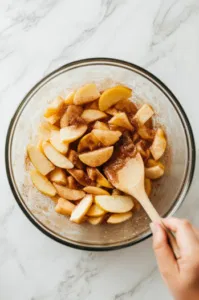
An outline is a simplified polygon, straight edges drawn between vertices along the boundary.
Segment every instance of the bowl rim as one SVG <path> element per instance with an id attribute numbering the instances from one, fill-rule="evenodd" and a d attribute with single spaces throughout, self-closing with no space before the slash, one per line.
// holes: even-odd
<path id="1" fill-rule="evenodd" d="M 10 152 L 9 151 L 12 144 L 13 135 L 11 133 L 15 124 L 16 119 L 22 112 L 29 97 L 37 88 L 42 86 L 47 80 L 61 71 L 66 69 L 66 71 L 84 66 L 93 65 L 104 65 L 118 66 L 130 70 L 139 74 L 146 78 L 158 87 L 171 103 L 176 111 L 180 119 L 185 132 L 187 148 L 188 148 L 188 153 L 189 163 L 185 177 L 186 187 L 185 184 L 179 192 L 174 203 L 166 214 L 165 216 L 173 215 L 179 208 L 183 202 L 188 192 L 191 185 L 195 169 L 196 153 L 194 135 L 190 123 L 186 114 L 178 99 L 176 97 L 171 91 L 163 82 L 150 72 L 143 68 L 137 65 L 120 59 L 99 57 L 90 58 L 77 60 L 66 64 L 56 69 L 42 78 L 42 79 L 35 84 L 24 97 L 16 109 L 8 127 L 5 146 L 5 162 L 7 178 L 12 192 L 16 201 L 28 219 L 42 232 L 47 236 L 60 243 L 77 249 L 93 251 L 105 251 L 121 249 L 137 244 L 147 239 L 152 235 L 149 231 L 133 241 L 128 240 L 122 243 L 115 243 L 115 245 L 94 245 L 86 244 L 82 245 L 79 243 L 71 240 L 70 242 L 63 239 L 57 234 L 53 234 L 53 231 L 49 229 L 43 224 L 31 213 L 26 205 L 24 206 L 18 196 L 13 182 L 9 156 Z"/>

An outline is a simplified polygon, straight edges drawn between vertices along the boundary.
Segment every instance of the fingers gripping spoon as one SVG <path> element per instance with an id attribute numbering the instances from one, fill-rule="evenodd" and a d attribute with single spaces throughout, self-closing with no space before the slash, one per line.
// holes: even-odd
<path id="1" fill-rule="evenodd" d="M 121 168 L 115 171 L 114 178 L 109 172 L 111 165 L 106 168 L 106 173 L 109 178 L 110 182 L 118 189 L 132 196 L 137 199 L 144 209 L 152 221 L 156 221 L 161 222 L 161 224 L 166 231 L 168 235 L 169 241 L 174 253 L 176 258 L 180 257 L 179 249 L 174 236 L 164 225 L 160 216 L 152 204 L 147 195 L 145 191 L 144 182 L 144 164 L 141 156 L 138 152 L 135 157 L 128 159 Z"/>

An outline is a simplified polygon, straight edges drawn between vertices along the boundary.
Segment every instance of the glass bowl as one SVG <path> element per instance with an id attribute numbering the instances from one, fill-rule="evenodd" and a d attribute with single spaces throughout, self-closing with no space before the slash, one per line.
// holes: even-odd
<path id="1" fill-rule="evenodd" d="M 41 119 L 48 102 L 58 95 L 66 95 L 70 89 L 74 89 L 86 83 L 94 82 L 102 89 L 118 84 L 123 84 L 133 89 L 133 95 L 132 99 L 138 103 L 150 103 L 156 112 L 155 122 L 163 125 L 167 135 L 169 146 L 165 157 L 166 171 L 165 176 L 155 182 L 151 198 L 152 202 L 161 216 L 173 215 L 179 207 L 186 195 L 192 180 L 195 162 L 195 149 L 193 133 L 190 124 L 182 107 L 174 95 L 162 82 L 149 72 L 135 65 L 120 60 L 103 58 L 94 58 L 77 61 L 67 64 L 48 75 L 34 86 L 22 101 L 12 119 L 8 130 L 6 144 L 6 166 L 8 179 L 15 198 L 20 207 L 32 223 L 44 233 L 53 239 L 63 244 L 77 248 L 89 250 L 111 250 L 129 246 L 150 237 L 149 220 L 145 213 L 142 209 L 134 214 L 132 220 L 116 225 L 110 225 L 106 224 L 95 226 L 88 224 L 77 225 L 70 222 L 68 218 L 57 214 L 54 210 L 54 204 L 52 200 L 40 194 L 33 186 L 29 176 L 29 165 L 26 159 L 26 145 L 36 139 L 36 130 Z"/>

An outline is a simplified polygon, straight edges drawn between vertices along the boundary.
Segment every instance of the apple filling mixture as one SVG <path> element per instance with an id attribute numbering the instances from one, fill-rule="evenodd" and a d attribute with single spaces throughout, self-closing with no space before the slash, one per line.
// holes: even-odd
<path id="1" fill-rule="evenodd" d="M 138 151 L 143 159 L 145 166 L 145 184 L 146 194 L 150 195 L 152 188 L 152 181 L 164 175 L 164 165 L 158 160 L 163 156 L 167 143 L 163 128 L 154 128 L 153 119 L 154 111 L 150 105 L 144 103 L 139 109 L 130 99 L 132 95 L 132 90 L 124 86 L 116 86 L 100 92 L 94 83 L 82 87 L 68 95 L 66 99 L 58 96 L 47 108 L 43 115 L 45 119 L 38 128 L 39 140 L 37 145 L 28 145 L 27 149 L 28 155 L 35 169 L 31 171 L 31 178 L 34 185 L 39 191 L 52 199 L 55 203 L 55 211 L 59 214 L 69 216 L 71 221 L 77 223 L 88 222 L 93 225 L 104 223 L 115 224 L 120 223 L 130 219 L 135 211 L 140 209 L 138 202 L 130 196 L 123 193 L 113 187 L 106 177 L 106 167 L 111 160 L 117 158 L 112 170 L 112 176 L 123 164 L 126 157 L 134 157 Z"/>

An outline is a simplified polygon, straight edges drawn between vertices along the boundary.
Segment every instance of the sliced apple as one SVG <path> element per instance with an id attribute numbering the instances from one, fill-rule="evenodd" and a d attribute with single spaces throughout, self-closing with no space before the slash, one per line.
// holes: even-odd
<path id="1" fill-rule="evenodd" d="M 102 186 L 108 188 L 113 188 L 113 187 L 106 178 L 98 169 L 94 168 L 89 168 L 88 166 L 87 171 L 89 177 L 92 181 L 96 181 L 99 186 Z"/>
<path id="2" fill-rule="evenodd" d="M 137 108 L 135 104 L 131 101 L 127 99 L 124 99 L 120 100 L 120 101 L 116 103 L 115 108 L 120 111 L 122 111 L 126 113 L 135 114 L 137 112 Z"/>
<path id="3" fill-rule="evenodd" d="M 128 196 L 119 195 L 111 196 L 104 196 L 99 195 L 101 196 L 95 196 L 95 203 L 103 209 L 108 212 L 117 213 L 124 213 L 130 211 L 133 207 L 134 205 L 132 197 Z"/>
<path id="4" fill-rule="evenodd" d="M 55 98 L 53 102 L 49 105 L 44 114 L 44 117 L 48 118 L 49 117 L 50 117 L 55 114 L 58 114 L 62 109 L 63 111 L 64 105 L 65 107 L 64 99 L 61 97 L 59 96 Z"/>
<path id="5" fill-rule="evenodd" d="M 46 156 L 55 166 L 66 169 L 72 169 L 74 166 L 69 159 L 64 156 L 64 155 L 59 152 L 48 142 L 43 142 L 43 150 Z"/>
<path id="6" fill-rule="evenodd" d="M 58 121 L 60 120 L 61 116 L 61 114 L 55 114 L 47 118 L 45 118 L 47 122 L 48 122 L 53 125 L 54 124 Z"/>
<path id="7" fill-rule="evenodd" d="M 68 144 L 61 142 L 60 133 L 60 131 L 54 130 L 51 131 L 50 142 L 54 148 L 58 151 L 63 154 L 66 154 L 68 150 L 69 146 Z"/>
<path id="8" fill-rule="evenodd" d="M 93 133 L 94 132 L 91 132 L 87 134 L 82 137 L 78 145 L 78 149 L 77 147 L 78 152 L 82 152 L 88 150 L 92 150 L 90 151 L 97 149 L 95 148 L 99 148 L 101 144 L 100 145 L 100 141 L 97 138 Z"/>
<path id="9" fill-rule="evenodd" d="M 93 127 L 93 129 L 108 130 L 109 130 L 109 128 L 107 124 L 103 122 L 99 121 L 96 121 Z"/>
<path id="10" fill-rule="evenodd" d="M 79 184 L 84 186 L 88 186 L 92 184 L 92 181 L 91 180 L 86 173 L 82 170 L 74 169 L 74 168 L 70 170 L 68 170 L 68 172 L 71 176 L 72 175 Z"/>
<path id="11" fill-rule="evenodd" d="M 67 184 L 67 178 L 66 174 L 64 170 L 60 168 L 57 168 L 53 170 L 49 175 L 49 177 L 50 181 L 54 182 L 58 184 L 65 185 Z"/>
<path id="12" fill-rule="evenodd" d="M 109 146 L 111 147 L 107 147 L 96 150 L 90 152 L 84 153 L 79 155 L 79 159 L 85 164 L 91 167 L 96 167 L 101 165 L 110 159 L 111 155 L 112 157 L 113 149 L 114 149 L 113 146 Z"/>
<path id="13" fill-rule="evenodd" d="M 85 195 L 85 192 L 80 190 L 71 189 L 61 185 L 59 185 L 55 183 L 53 183 L 59 196 L 65 199 L 69 200 L 74 201 L 82 199 Z"/>
<path id="14" fill-rule="evenodd" d="M 154 112 L 150 105 L 146 104 L 144 104 L 137 112 L 134 117 L 134 118 L 138 123 L 141 127 L 142 126 L 153 116 Z"/>
<path id="15" fill-rule="evenodd" d="M 105 111 L 106 113 L 113 116 L 117 114 L 118 113 L 120 112 L 114 107 L 112 107 L 108 109 Z"/>
<path id="16" fill-rule="evenodd" d="M 68 181 L 68 185 L 67 183 L 69 189 L 79 189 L 79 185 L 77 181 L 75 180 L 73 176 L 68 176 L 67 181 Z"/>
<path id="17" fill-rule="evenodd" d="M 27 150 L 28 155 L 32 163 L 35 167 L 42 175 L 46 175 L 52 171 L 55 167 L 46 157 L 37 147 L 32 145 L 28 145 Z"/>
<path id="18" fill-rule="evenodd" d="M 92 204 L 92 205 L 87 213 L 87 216 L 94 217 L 98 217 L 103 216 L 106 212 L 97 205 L 96 204 Z"/>
<path id="19" fill-rule="evenodd" d="M 109 124 L 109 129 L 112 131 L 120 131 L 122 133 L 126 131 L 126 128 L 115 125 Z"/>
<path id="20" fill-rule="evenodd" d="M 49 140 L 51 135 L 51 131 L 54 130 L 59 130 L 59 128 L 54 125 L 51 124 L 47 122 L 42 122 L 39 126 L 38 132 L 39 134 L 40 139 L 45 140 Z"/>
<path id="21" fill-rule="evenodd" d="M 164 169 L 164 166 L 161 162 L 157 161 L 153 160 L 155 159 L 149 159 L 147 162 L 146 167 L 153 167 L 158 165 Z"/>
<path id="22" fill-rule="evenodd" d="M 36 170 L 32 170 L 30 173 L 32 181 L 36 188 L 42 193 L 46 195 L 51 197 L 56 195 L 56 190 L 51 182 L 43 175 Z"/>
<path id="23" fill-rule="evenodd" d="M 107 117 L 107 113 L 106 115 L 105 113 L 100 111 L 100 110 L 91 109 L 88 109 L 84 110 L 81 116 L 87 123 L 95 122 L 94 121 L 102 119 L 106 117 Z"/>
<path id="24" fill-rule="evenodd" d="M 78 125 L 80 126 L 70 125 L 72 126 L 65 127 L 60 130 L 60 137 L 62 142 L 66 143 L 70 143 L 78 139 L 85 133 L 87 129 L 87 125 Z"/>
<path id="25" fill-rule="evenodd" d="M 84 165 L 80 160 L 76 151 L 72 149 L 69 151 L 68 158 L 74 165 L 76 167 L 79 169 L 84 169 Z"/>
<path id="26" fill-rule="evenodd" d="M 92 132 L 99 141 L 105 146 L 110 146 L 114 144 L 118 141 L 121 136 L 122 135 L 120 131 L 113 131 L 107 130 L 93 129 Z"/>
<path id="27" fill-rule="evenodd" d="M 88 217 L 87 220 L 91 225 L 98 225 L 102 223 L 104 219 L 104 214 L 103 216 L 97 217 Z"/>
<path id="28" fill-rule="evenodd" d="M 150 179 L 155 180 L 153 179 L 157 179 L 163 176 L 164 174 L 164 168 L 163 168 L 159 165 L 157 165 L 152 167 L 146 168 L 145 169 L 145 176 Z"/>
<path id="29" fill-rule="evenodd" d="M 75 93 L 75 91 L 71 91 L 67 96 L 64 101 L 66 105 L 70 105 L 73 104 L 74 97 Z"/>
<path id="30" fill-rule="evenodd" d="M 138 141 L 140 142 L 137 142 L 135 146 L 136 146 L 137 152 L 139 152 L 143 158 L 147 158 L 148 159 L 150 155 L 150 152 L 148 148 L 147 150 L 147 146 L 146 141 L 142 140 Z"/>
<path id="31" fill-rule="evenodd" d="M 110 195 L 109 192 L 108 192 L 105 190 L 101 188 L 93 186 L 85 186 L 87 187 L 83 188 L 84 191 L 89 194 L 98 195 Z"/>
<path id="32" fill-rule="evenodd" d="M 88 103 L 85 105 L 85 109 L 92 109 L 99 110 L 98 102 L 100 101 L 96 100 L 90 103 Z"/>
<path id="33" fill-rule="evenodd" d="M 118 126 L 126 128 L 128 130 L 133 131 L 133 127 L 128 119 L 127 115 L 123 112 L 122 112 L 120 113 L 119 113 L 114 116 L 109 120 L 109 124 Z"/>
<path id="34" fill-rule="evenodd" d="M 108 89 L 101 94 L 99 101 L 99 107 L 101 111 L 105 111 L 106 110 L 117 103 L 118 102 L 123 99 L 126 99 L 132 96 L 132 90 L 124 86 L 115 86 L 115 87 Z"/>
<path id="35" fill-rule="evenodd" d="M 130 217 L 131 219 L 133 215 L 132 211 L 129 211 L 129 212 L 117 214 L 113 214 L 107 219 L 107 223 L 112 224 L 118 224 L 126 221 L 130 219 Z"/>
<path id="36" fill-rule="evenodd" d="M 152 184 L 150 179 L 149 178 L 145 178 L 144 182 L 146 194 L 147 194 L 149 197 L 152 191 Z"/>
<path id="37" fill-rule="evenodd" d="M 74 204 L 67 200 L 62 198 L 59 198 L 58 201 L 57 205 L 55 207 L 55 211 L 60 214 L 65 215 L 71 215 L 72 212 L 76 206 Z"/>
<path id="38" fill-rule="evenodd" d="M 156 133 L 155 136 L 154 140 L 150 149 L 151 152 L 155 160 L 156 160 L 160 159 L 163 155 L 166 149 L 167 143 L 164 132 L 161 128 L 158 128 Z"/>
<path id="39" fill-rule="evenodd" d="M 67 126 L 74 125 L 80 125 L 85 124 L 85 121 L 80 117 L 83 111 L 83 108 L 80 106 L 73 105 L 69 105 L 67 109 L 63 115 L 60 120 L 60 127 L 63 128 Z"/>
<path id="40" fill-rule="evenodd" d="M 42 145 L 43 145 L 44 140 L 42 139 L 40 139 L 37 143 L 37 147 L 40 152 L 44 154 Z"/>
<path id="41" fill-rule="evenodd" d="M 81 87 L 76 91 L 73 102 L 74 102 L 75 105 L 80 105 L 91 102 L 99 98 L 100 96 L 100 94 L 97 88 L 96 84 L 92 83 L 91 84 L 87 84 Z"/>
<path id="42" fill-rule="evenodd" d="M 77 206 L 76 206 L 72 212 L 70 219 L 71 221 L 76 223 L 80 223 L 89 210 L 92 204 L 93 200 L 93 199 L 92 195 L 86 195 Z"/>
<path id="43" fill-rule="evenodd" d="M 142 127 L 138 128 L 138 133 L 141 138 L 145 140 L 152 141 L 153 141 L 154 137 L 154 130 L 149 128 L 145 126 L 140 126 Z"/>

